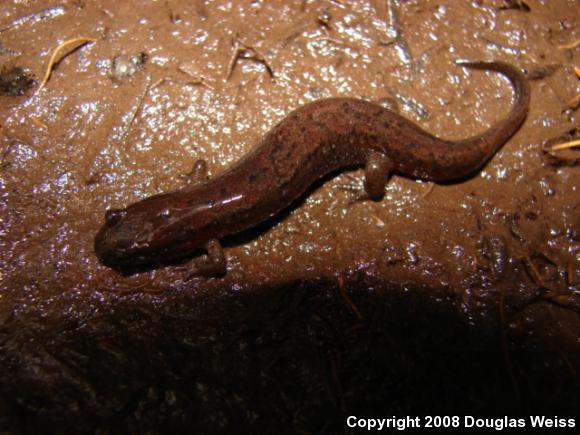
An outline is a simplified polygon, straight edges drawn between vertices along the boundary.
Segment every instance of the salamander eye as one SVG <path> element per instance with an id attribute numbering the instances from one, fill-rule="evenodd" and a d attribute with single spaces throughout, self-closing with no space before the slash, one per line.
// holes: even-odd
<path id="1" fill-rule="evenodd" d="M 106 212 L 105 217 L 106 223 L 109 225 L 113 225 L 120 221 L 126 214 L 126 210 L 122 209 L 111 209 Z"/>

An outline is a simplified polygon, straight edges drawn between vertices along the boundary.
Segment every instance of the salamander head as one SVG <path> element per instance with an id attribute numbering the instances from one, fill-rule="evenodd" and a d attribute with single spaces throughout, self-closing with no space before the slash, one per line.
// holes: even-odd
<path id="1" fill-rule="evenodd" d="M 170 205 L 165 195 L 158 195 L 146 199 L 129 206 L 125 209 L 112 209 L 107 211 L 105 217 L 106 222 L 95 237 L 95 251 L 102 264 L 120 270 L 136 266 L 171 260 L 185 256 L 203 247 L 209 238 L 205 236 L 204 212 L 194 216 L 189 207 L 188 216 L 184 218 L 184 214 Z"/>

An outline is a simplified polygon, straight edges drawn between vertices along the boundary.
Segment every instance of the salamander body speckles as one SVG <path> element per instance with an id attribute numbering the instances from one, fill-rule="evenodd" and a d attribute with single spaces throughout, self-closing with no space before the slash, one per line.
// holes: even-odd
<path id="1" fill-rule="evenodd" d="M 530 97 L 529 85 L 520 71 L 502 62 L 462 62 L 462 66 L 476 69 L 497 71 L 509 78 L 515 90 L 515 103 L 507 117 L 484 133 L 475 137 L 453 142 L 437 138 L 401 116 L 377 104 L 354 98 L 331 98 L 312 102 L 292 112 L 268 132 L 250 154 L 211 180 L 190 188 L 147 198 L 124 209 L 109 213 L 107 221 L 96 236 L 95 250 L 102 263 L 115 268 L 182 257 L 202 249 L 223 260 L 217 240 L 257 225 L 285 208 L 306 191 L 316 180 L 336 170 L 355 165 L 365 165 L 365 187 L 370 198 L 379 200 L 390 172 L 437 181 L 458 179 L 474 173 L 483 166 L 520 126 L 527 114 Z M 188 239 L 184 239 L 181 228 L 188 228 Z M 168 215 L 171 219 L 159 219 L 159 215 Z M 147 243 L 135 243 L 145 238 Z"/>

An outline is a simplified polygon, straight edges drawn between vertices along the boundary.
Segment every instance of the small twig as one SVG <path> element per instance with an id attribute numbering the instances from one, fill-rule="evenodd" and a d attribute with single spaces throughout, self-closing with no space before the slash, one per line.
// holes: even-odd
<path id="1" fill-rule="evenodd" d="M 197 77 L 185 70 L 182 66 L 178 66 L 177 69 L 179 72 L 194 79 L 189 81 L 185 81 L 169 78 L 165 79 L 166 81 L 180 83 L 185 85 L 196 86 L 203 86 L 211 90 L 215 91 L 215 88 L 209 84 L 207 79 L 203 77 Z"/>
<path id="2" fill-rule="evenodd" d="M 445 44 L 437 44 L 423 51 L 417 58 L 413 67 L 415 71 L 414 72 L 419 75 L 421 74 L 421 71 L 429 57 L 434 53 L 444 49 L 448 49 L 449 46 Z"/>
<path id="3" fill-rule="evenodd" d="M 539 287 L 543 288 L 547 288 L 544 280 L 541 274 L 537 269 L 530 257 L 527 256 L 522 259 L 524 265 L 527 269 L 535 284 Z"/>
<path id="4" fill-rule="evenodd" d="M 181 80 L 169 77 L 164 77 L 159 80 L 151 86 L 151 90 L 155 89 L 159 87 L 165 83 L 176 84 L 193 87 L 198 86 L 204 87 L 211 90 L 215 91 L 215 88 L 208 83 L 206 79 L 200 78 L 196 78 L 192 80 Z M 182 70 L 178 68 L 178 71 L 183 72 Z"/>
<path id="5" fill-rule="evenodd" d="M 239 43 L 236 39 L 234 42 L 234 52 L 228 64 L 226 78 L 228 81 L 231 77 L 240 55 L 241 55 L 241 50 L 239 44 Z"/>
<path id="6" fill-rule="evenodd" d="M 342 273 L 338 276 L 338 281 L 340 293 L 346 304 L 346 305 L 350 307 L 350 308 L 359 320 L 360 320 L 364 319 L 358 308 L 350 298 L 347 293 L 346 290 L 344 280 Z"/>
<path id="7" fill-rule="evenodd" d="M 580 93 L 579 93 L 567 102 L 566 107 L 563 111 L 569 110 L 573 110 L 577 108 L 580 104 Z"/>
<path id="8" fill-rule="evenodd" d="M 160 293 L 166 291 L 166 289 L 160 286 L 154 285 L 150 283 L 144 283 L 137 285 L 121 285 L 114 289 L 105 289 L 105 291 L 108 291 L 122 295 L 141 294 L 155 294 Z"/>
<path id="9" fill-rule="evenodd" d="M 577 40 L 570 43 L 557 46 L 558 49 L 573 49 L 580 45 L 580 39 Z"/>
<path id="10" fill-rule="evenodd" d="M 565 149 L 569 149 L 571 148 L 580 146 L 580 139 L 576 140 L 575 140 L 551 146 L 550 149 L 552 151 L 556 151 Z"/>
<path id="11" fill-rule="evenodd" d="M 151 85 L 151 77 L 147 75 L 147 84 L 144 90 L 138 97 L 138 103 L 129 121 L 125 125 L 122 137 L 124 141 L 124 139 L 131 126 L 141 111 L 146 97 L 152 88 L 160 83 L 160 80 L 153 85 Z"/>
<path id="12" fill-rule="evenodd" d="M 423 199 L 427 197 L 434 189 L 435 188 L 435 184 L 434 182 L 430 182 L 427 189 L 426 190 L 421 196 L 420 198 Z"/>
<path id="13" fill-rule="evenodd" d="M 92 42 L 96 42 L 96 39 L 92 38 L 84 37 L 81 37 L 68 40 L 59 45 L 54 51 L 50 59 L 43 79 L 40 85 L 35 93 L 38 93 L 46 84 L 50 78 L 53 68 L 56 62 L 56 59 L 59 53 L 66 47 L 73 44 L 81 43 L 78 48 L 86 43 Z"/>
<path id="14" fill-rule="evenodd" d="M 540 298 L 544 301 L 548 302 L 563 308 L 568 309 L 580 314 L 580 305 L 574 297 L 569 294 L 565 294 L 553 292 L 548 292 L 548 293 L 540 295 Z"/>
<path id="15" fill-rule="evenodd" d="M 570 259 L 567 263 L 566 272 L 566 277 L 567 285 L 569 286 L 574 285 L 580 282 L 577 278 L 575 268 L 574 261 Z"/>
<path id="16" fill-rule="evenodd" d="M 386 224 L 385 223 L 376 213 L 370 212 L 369 215 L 371 217 L 374 219 L 376 223 L 379 228 L 384 228 Z"/>
<path id="17" fill-rule="evenodd" d="M 264 55 L 263 55 L 253 47 L 244 43 L 236 37 L 234 40 L 234 52 L 228 64 L 226 80 L 230 79 L 237 64 L 240 59 L 250 60 L 256 62 L 261 63 L 266 69 L 271 78 L 275 78 L 273 70 L 267 61 Z"/>
<path id="18" fill-rule="evenodd" d="M 41 121 L 41 120 L 36 117 L 29 117 L 30 121 L 37 127 L 44 130 L 48 129 L 47 125 Z"/>
<path id="19" fill-rule="evenodd" d="M 498 10 L 508 10 L 513 9 L 518 10 L 524 12 L 530 12 L 531 8 L 522 0 L 514 0 L 510 1 L 508 0 L 504 0 L 505 5 L 498 8 Z"/>
<path id="20" fill-rule="evenodd" d="M 379 45 L 384 46 L 390 46 L 396 44 L 398 40 L 397 38 L 392 38 L 392 39 L 385 40 L 387 39 L 377 39 L 376 41 Z"/>
<path id="21" fill-rule="evenodd" d="M 395 4 L 392 0 L 388 0 L 386 5 L 387 11 L 387 19 L 386 23 L 388 27 L 387 32 L 389 37 L 394 38 L 394 44 L 398 47 L 399 51 L 398 54 L 400 59 L 406 64 L 413 64 L 414 60 L 410 50 L 408 42 L 405 36 L 399 15 L 399 3 Z"/>

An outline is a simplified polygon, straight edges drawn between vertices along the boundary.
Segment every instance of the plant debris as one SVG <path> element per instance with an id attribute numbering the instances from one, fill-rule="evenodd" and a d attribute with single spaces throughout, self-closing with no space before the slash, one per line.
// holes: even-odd
<path id="1" fill-rule="evenodd" d="M 568 149 L 580 146 L 580 140 L 573 140 L 575 141 L 571 141 L 555 145 L 551 147 L 551 151 L 556 151 L 566 149 Z"/>
<path id="2" fill-rule="evenodd" d="M 147 61 L 148 57 L 147 53 L 141 51 L 140 53 L 128 55 L 122 55 L 116 56 L 113 60 L 110 75 L 113 81 L 119 82 L 126 78 L 133 76 L 134 74 L 144 66 Z"/>
<path id="3" fill-rule="evenodd" d="M 33 77 L 22 68 L 20 67 L 14 67 L 6 71 L 0 73 L 0 94 L 11 96 L 20 96 L 24 95 L 26 91 L 34 86 L 36 82 Z"/>
<path id="4" fill-rule="evenodd" d="M 271 78 L 275 78 L 273 70 L 264 56 L 253 47 L 243 42 L 236 37 L 233 42 L 234 51 L 227 68 L 226 80 L 229 80 L 232 76 L 236 66 L 239 60 L 250 60 L 262 64 Z"/>
<path id="5" fill-rule="evenodd" d="M 564 111 L 571 110 L 573 111 L 579 108 L 580 106 L 580 93 L 579 93 L 567 102 L 566 106 Z"/>
<path id="6" fill-rule="evenodd" d="M 522 0 L 504 0 L 504 5 L 500 7 L 499 6 L 499 10 L 518 10 L 524 12 L 530 12 L 531 10 L 530 6 L 524 1 Z"/>
<path id="7" fill-rule="evenodd" d="M 59 53 L 66 47 L 73 44 L 82 43 L 70 52 L 72 52 L 79 48 L 87 43 L 97 41 L 93 38 L 84 37 L 80 37 L 65 41 L 61 44 L 54 50 L 52 55 L 49 61 L 45 75 L 39 87 L 36 92 L 37 93 L 44 87 L 50 78 L 53 68 L 57 64 L 56 59 Z"/>
<path id="8" fill-rule="evenodd" d="M 580 39 L 576 40 L 571 42 L 571 43 L 560 45 L 557 47 L 560 49 L 565 49 L 563 50 L 569 49 L 573 49 L 580 45 Z"/>
<path id="9" fill-rule="evenodd" d="M 580 140 L 577 129 L 572 129 L 556 137 L 546 140 L 543 145 L 542 148 L 545 157 L 550 165 L 557 166 L 563 166 L 567 165 L 572 166 L 577 164 L 580 160 L 580 153 L 573 148 L 580 148 Z"/>

